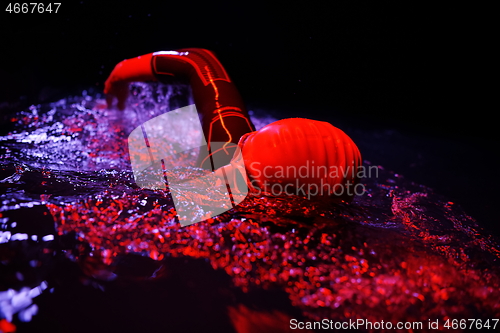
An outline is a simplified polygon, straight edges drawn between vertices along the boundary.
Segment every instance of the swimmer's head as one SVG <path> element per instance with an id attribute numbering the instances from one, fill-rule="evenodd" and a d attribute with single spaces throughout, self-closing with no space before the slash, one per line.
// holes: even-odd
<path id="1" fill-rule="evenodd" d="M 237 158 L 243 158 L 247 176 L 250 192 L 274 195 L 296 195 L 309 197 L 334 197 L 344 200 L 350 200 L 359 190 L 355 194 L 354 187 L 358 181 L 358 169 L 361 165 L 361 155 L 356 145 L 343 131 L 326 122 L 312 120 L 300 118 L 291 118 L 274 122 L 257 131 L 249 133 L 243 136 L 239 143 L 242 154 Z M 233 173 L 239 175 L 237 168 L 233 168 Z"/>

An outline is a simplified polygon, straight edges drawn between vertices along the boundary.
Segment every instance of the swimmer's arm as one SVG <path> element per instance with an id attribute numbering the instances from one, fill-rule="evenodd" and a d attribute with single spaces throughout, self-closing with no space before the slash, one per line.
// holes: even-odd
<path id="1" fill-rule="evenodd" d="M 111 108 L 115 97 L 118 101 L 117 107 L 122 111 L 125 107 L 125 103 L 129 93 L 128 84 L 131 82 L 135 82 L 139 81 L 143 82 L 148 81 L 157 81 L 153 73 L 151 66 L 151 59 L 153 55 L 152 53 L 133 58 L 124 60 L 117 64 L 109 76 L 105 83 L 104 92 L 107 96 L 106 97 L 108 108 Z"/>

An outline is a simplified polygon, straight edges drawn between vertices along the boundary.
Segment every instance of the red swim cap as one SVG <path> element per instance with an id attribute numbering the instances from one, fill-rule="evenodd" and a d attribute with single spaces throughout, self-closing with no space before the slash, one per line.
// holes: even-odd
<path id="1" fill-rule="evenodd" d="M 352 199 L 354 194 L 359 194 L 360 190 L 354 191 L 358 178 L 358 169 L 361 165 L 361 155 L 356 145 L 344 132 L 329 123 L 301 118 L 291 118 L 277 121 L 266 126 L 258 131 L 249 133 L 242 137 L 239 144 L 241 148 L 247 174 L 249 178 L 251 191 L 257 191 L 266 192 L 274 195 L 295 194 L 309 197 L 326 196 L 334 196 L 346 200 Z"/>

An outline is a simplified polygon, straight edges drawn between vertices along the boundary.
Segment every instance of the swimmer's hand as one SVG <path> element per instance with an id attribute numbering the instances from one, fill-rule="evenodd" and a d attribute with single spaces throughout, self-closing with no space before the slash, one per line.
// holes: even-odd
<path id="1" fill-rule="evenodd" d="M 117 80 L 113 74 L 116 70 L 116 66 L 115 69 L 108 78 L 105 83 L 104 92 L 106 95 L 106 101 L 108 109 L 111 109 L 114 103 L 114 100 L 117 99 L 117 108 L 120 110 L 124 110 L 125 108 L 127 98 L 129 94 L 129 83 L 125 81 Z"/>
<path id="2" fill-rule="evenodd" d="M 117 106 L 119 110 L 124 110 L 129 93 L 129 83 L 139 81 L 143 82 L 148 81 L 156 81 L 151 66 L 151 62 L 152 54 L 147 54 L 135 58 L 124 60 L 117 64 L 109 76 L 105 83 L 104 92 L 106 95 L 106 100 L 108 108 L 112 108 L 115 98 L 117 101 Z"/>

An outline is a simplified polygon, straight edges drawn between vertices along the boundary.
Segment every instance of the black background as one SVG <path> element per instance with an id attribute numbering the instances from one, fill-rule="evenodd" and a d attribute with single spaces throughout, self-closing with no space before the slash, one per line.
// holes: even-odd
<path id="1" fill-rule="evenodd" d="M 372 141 L 372 145 L 359 143 L 366 158 L 428 186 L 458 202 L 492 230 L 499 230 L 495 208 L 498 196 L 497 156 L 496 104 L 490 103 L 493 93 L 493 25 L 489 15 L 493 9 L 474 6 L 398 2 L 324 2 L 320 5 L 308 1 L 257 2 L 216 2 L 143 1 L 123 2 L 75 1 L 62 3 L 58 13 L 13 14 L 1 7 L 0 110 L 4 115 L 33 103 L 48 102 L 93 87 L 100 92 L 107 76 L 118 61 L 147 53 L 186 47 L 202 47 L 214 50 L 236 83 L 249 107 L 275 110 L 281 114 L 336 121 L 348 128 L 359 129 L 365 134 L 350 133 L 362 141 Z"/>

